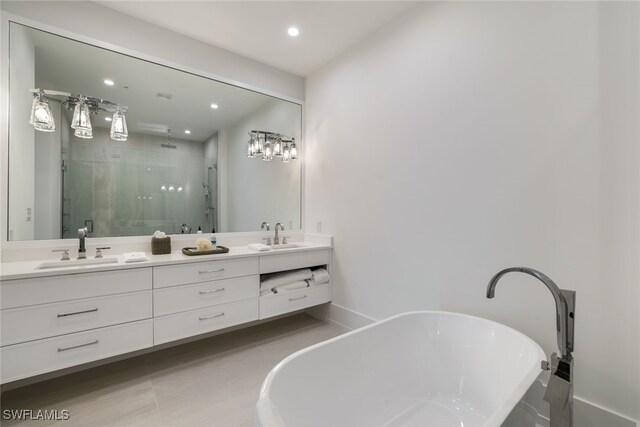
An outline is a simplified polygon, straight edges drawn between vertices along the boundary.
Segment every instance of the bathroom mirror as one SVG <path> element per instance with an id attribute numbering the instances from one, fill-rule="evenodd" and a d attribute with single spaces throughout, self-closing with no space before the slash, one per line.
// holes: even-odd
<path id="1" fill-rule="evenodd" d="M 302 113 L 301 105 L 73 40 L 16 23 L 11 21 L 9 45 L 9 121 L 8 240 L 19 240 L 73 238 L 78 228 L 87 227 L 90 237 L 151 235 L 157 229 L 174 235 L 188 229 L 193 234 L 199 227 L 205 232 L 234 232 L 259 230 L 262 221 L 283 223 L 288 229 L 301 229 L 301 167 L 299 158 L 284 162 L 276 155 L 272 161 L 247 157 L 250 130 L 256 130 L 278 134 L 295 142 L 300 153 Z M 32 89 L 40 89 L 55 129 L 36 130 L 30 120 L 35 97 Z M 87 105 L 91 130 L 79 132 L 82 110 L 74 117 L 77 104 Z M 114 138 L 112 126 L 116 120 L 122 132 L 121 120 L 114 115 L 119 105 L 126 124 L 125 137 Z M 36 123 L 45 110 L 35 108 Z"/>

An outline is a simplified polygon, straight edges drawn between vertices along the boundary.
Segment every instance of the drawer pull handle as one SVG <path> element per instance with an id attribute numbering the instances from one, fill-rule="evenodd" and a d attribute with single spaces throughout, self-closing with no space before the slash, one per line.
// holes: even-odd
<path id="1" fill-rule="evenodd" d="M 214 273 L 221 272 L 225 270 L 225 268 L 219 268 L 221 269 L 211 270 L 201 270 L 200 269 L 199 274 L 203 274 Z"/>
<path id="2" fill-rule="evenodd" d="M 220 313 L 215 315 L 203 317 L 199 317 L 199 319 L 200 321 L 209 320 L 209 319 L 221 317 L 225 315 L 225 313 L 223 312 Z"/>
<path id="3" fill-rule="evenodd" d="M 87 310 L 69 313 L 59 314 L 57 314 L 58 319 L 59 318 L 77 315 L 90 313 L 94 312 L 98 312 L 98 308 L 94 308 L 94 309 Z"/>
<path id="4" fill-rule="evenodd" d="M 216 289 L 212 290 L 202 291 L 197 292 L 201 295 L 209 294 L 214 293 L 226 291 L 225 290 L 224 286 L 223 288 Z"/>
<path id="5" fill-rule="evenodd" d="M 303 299 L 308 297 L 306 296 L 308 295 L 302 295 L 304 296 L 294 298 L 290 298 L 288 299 L 290 302 Z"/>
<path id="6" fill-rule="evenodd" d="M 62 352 L 65 351 L 79 348 L 97 344 L 99 343 L 99 340 L 97 338 L 96 340 L 88 343 L 73 346 L 61 348 L 59 346 L 58 351 L 58 352 Z"/>

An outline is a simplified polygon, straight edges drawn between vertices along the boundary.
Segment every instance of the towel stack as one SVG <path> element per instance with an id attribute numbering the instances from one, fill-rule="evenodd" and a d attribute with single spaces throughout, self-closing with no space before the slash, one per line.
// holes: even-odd
<path id="1" fill-rule="evenodd" d="M 262 280 L 260 286 L 260 294 L 265 295 L 271 293 L 277 293 L 283 291 L 288 291 L 325 283 L 328 283 L 330 278 L 328 271 L 323 268 L 312 269 L 311 268 L 302 269 L 279 273 L 269 275 Z"/>

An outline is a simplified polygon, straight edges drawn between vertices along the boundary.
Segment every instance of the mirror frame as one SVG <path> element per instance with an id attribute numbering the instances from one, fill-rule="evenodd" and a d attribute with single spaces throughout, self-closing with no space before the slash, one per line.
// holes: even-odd
<path id="1" fill-rule="evenodd" d="M 301 106 L 301 143 L 298 147 L 299 154 L 300 192 L 300 229 L 288 230 L 296 234 L 304 233 L 305 225 L 304 219 L 305 207 L 304 189 L 305 185 L 305 105 L 304 101 L 232 79 L 223 77 L 202 69 L 198 69 L 166 59 L 157 57 L 109 42 L 70 31 L 5 11 L 0 11 L 0 178 L 0 202 L 3 206 L 0 210 L 0 247 L 4 250 L 38 247 L 58 247 L 76 239 L 56 239 L 12 241 L 8 239 L 8 224 L 9 208 L 8 204 L 9 176 L 9 53 L 9 31 L 11 22 L 97 47 L 186 73 L 268 96 L 296 104 Z M 151 236 L 129 236 L 117 237 L 92 237 L 92 243 L 100 244 L 111 243 L 148 243 Z M 256 231 L 232 232 L 218 232 L 217 236 L 244 236 L 253 235 L 261 232 L 256 224 Z M 170 235 L 178 237 L 183 235 Z"/>

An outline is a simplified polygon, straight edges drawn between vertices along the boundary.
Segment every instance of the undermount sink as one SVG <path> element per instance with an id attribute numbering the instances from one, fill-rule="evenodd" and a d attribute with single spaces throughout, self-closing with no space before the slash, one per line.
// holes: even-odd
<path id="1" fill-rule="evenodd" d="M 109 264 L 118 262 L 118 257 L 105 257 L 103 258 L 86 259 L 74 260 L 68 260 L 62 261 L 62 260 L 46 262 L 40 264 L 35 268 L 37 269 L 60 268 L 78 266 L 87 266 L 103 264 Z"/>
<path id="2" fill-rule="evenodd" d="M 297 243 L 288 243 L 286 244 L 282 244 L 274 245 L 270 246 L 272 250 L 277 250 L 293 248 L 297 248 L 302 246 L 301 244 Z"/>

